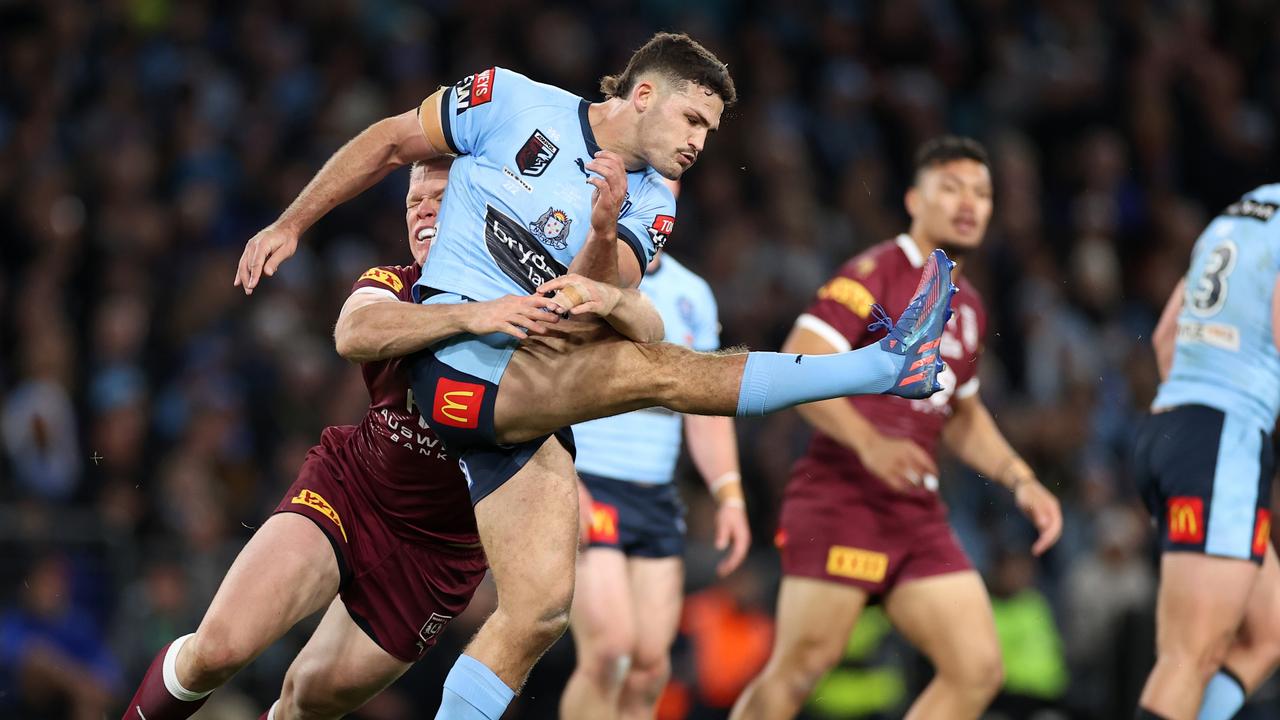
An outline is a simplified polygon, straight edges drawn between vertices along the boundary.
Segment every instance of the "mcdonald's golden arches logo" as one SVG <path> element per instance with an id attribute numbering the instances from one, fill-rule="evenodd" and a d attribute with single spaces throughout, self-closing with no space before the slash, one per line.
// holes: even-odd
<path id="1" fill-rule="evenodd" d="M 1168 533 L 1170 541 L 1176 543 L 1204 543 L 1205 535 L 1203 504 L 1203 499 L 1199 497 L 1181 496 L 1169 498 L 1167 505 L 1168 513 Z"/>

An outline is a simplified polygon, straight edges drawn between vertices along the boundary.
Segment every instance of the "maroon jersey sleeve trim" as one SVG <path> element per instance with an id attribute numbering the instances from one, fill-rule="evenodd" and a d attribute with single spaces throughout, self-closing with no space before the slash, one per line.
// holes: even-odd
<path id="1" fill-rule="evenodd" d="M 804 313 L 798 317 L 795 324 L 796 328 L 804 329 L 814 333 L 830 344 L 838 352 L 846 352 L 852 349 L 851 342 L 840 331 L 824 320 L 810 313 Z"/>

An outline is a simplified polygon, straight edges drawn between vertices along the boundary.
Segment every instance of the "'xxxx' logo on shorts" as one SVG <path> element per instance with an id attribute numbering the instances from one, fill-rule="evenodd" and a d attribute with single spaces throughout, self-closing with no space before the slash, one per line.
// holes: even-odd
<path id="1" fill-rule="evenodd" d="M 826 570 L 827 574 L 871 582 L 881 582 L 887 573 L 888 561 L 887 554 L 843 546 L 832 546 L 829 551 Z"/>
<path id="2" fill-rule="evenodd" d="M 478 384 L 455 381 L 447 378 L 441 378 L 437 384 L 433 406 L 432 417 L 436 422 L 453 427 L 472 429 L 478 426 L 481 405 L 486 387 Z"/>
<path id="3" fill-rule="evenodd" d="M 344 527 L 336 510 L 319 494 L 309 489 L 302 489 L 298 495 L 291 499 L 291 504 L 300 504 L 311 508 L 319 512 L 332 521 L 337 525 L 345 542 L 347 538 Z"/>

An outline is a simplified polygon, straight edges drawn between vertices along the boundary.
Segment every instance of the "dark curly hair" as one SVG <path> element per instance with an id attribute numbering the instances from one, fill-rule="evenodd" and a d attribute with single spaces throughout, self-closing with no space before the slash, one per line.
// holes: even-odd
<path id="1" fill-rule="evenodd" d="M 620 74 L 605 76 L 600 83 L 600 89 L 607 98 L 624 97 L 630 93 L 641 75 L 650 72 L 656 72 L 679 86 L 690 81 L 710 90 L 720 97 L 726 107 L 735 103 L 737 98 L 735 86 L 725 64 L 707 49 L 686 34 L 659 32 L 633 54 L 625 69 Z"/>

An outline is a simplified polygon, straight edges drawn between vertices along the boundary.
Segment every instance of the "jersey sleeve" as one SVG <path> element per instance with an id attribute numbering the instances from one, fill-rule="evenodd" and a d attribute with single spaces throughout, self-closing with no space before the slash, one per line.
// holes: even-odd
<path id="1" fill-rule="evenodd" d="M 815 299 L 797 320 L 796 325 L 816 333 L 827 341 L 840 352 L 862 346 L 867 340 L 867 326 L 873 321 L 871 308 L 883 290 L 881 276 L 872 270 L 864 273 L 858 271 L 857 258 L 844 265 L 838 273 L 819 289 Z"/>
<path id="2" fill-rule="evenodd" d="M 698 315 L 698 324 L 694 334 L 693 349 L 702 352 L 708 352 L 720 349 L 721 345 L 720 333 L 721 327 L 718 314 L 718 306 L 714 295 L 708 285 L 703 282 L 702 287 L 701 299 Z"/>
<path id="3" fill-rule="evenodd" d="M 522 75 L 499 67 L 492 67 L 467 76 L 445 90 L 441 97 L 439 112 L 442 131 L 449 147 L 455 154 L 481 154 L 486 143 L 506 120 L 523 105 L 522 97 L 526 95 L 530 81 Z"/>
<path id="4" fill-rule="evenodd" d="M 646 268 L 656 252 L 664 247 L 670 234 L 674 230 L 676 206 L 674 195 L 668 187 L 654 176 L 644 183 L 639 197 L 629 204 L 624 202 L 624 209 L 617 223 L 618 236 L 628 244 L 636 255 L 642 271 Z"/>
<path id="5" fill-rule="evenodd" d="M 352 284 L 351 293 L 374 293 L 387 295 L 392 298 L 403 301 L 412 301 L 412 287 L 416 279 L 411 277 L 407 269 L 399 266 L 378 266 L 367 270 Z"/>

